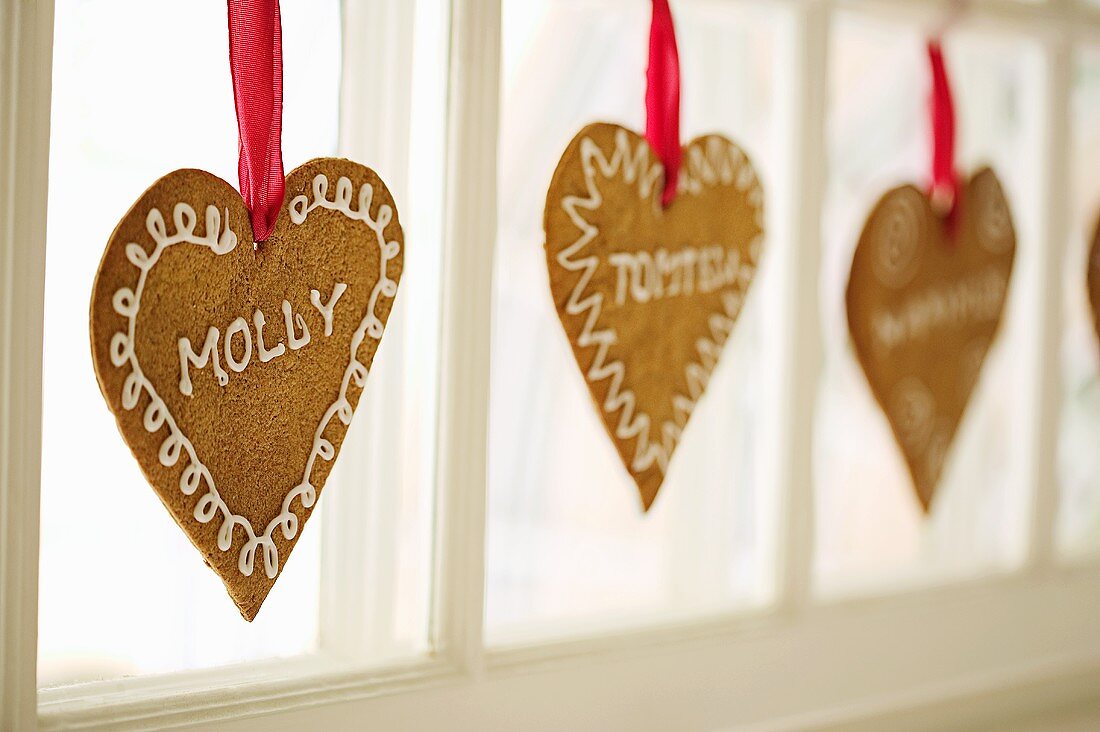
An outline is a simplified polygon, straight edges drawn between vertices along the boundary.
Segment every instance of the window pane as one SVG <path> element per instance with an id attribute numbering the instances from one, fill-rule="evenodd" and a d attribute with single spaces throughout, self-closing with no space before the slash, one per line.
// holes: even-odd
<path id="1" fill-rule="evenodd" d="M 774 287 L 767 253 L 733 335 L 680 444 L 661 492 L 648 515 L 641 512 L 638 494 L 596 412 L 556 314 L 548 285 L 542 227 L 546 190 L 559 157 L 574 134 L 587 122 L 605 120 L 642 130 L 650 3 L 646 0 L 585 0 L 569 2 L 507 0 L 504 5 L 500 188 L 494 305 L 489 464 L 487 636 L 493 643 L 533 634 L 569 633 L 583 626 L 621 624 L 763 603 L 773 592 L 774 493 L 760 479 L 765 448 L 761 434 L 773 365 L 760 303 Z M 738 142 L 753 159 L 768 196 L 772 179 L 773 25 L 767 12 L 740 4 L 680 2 L 675 9 L 681 44 L 683 95 L 682 139 L 717 130 Z"/>
<path id="2" fill-rule="evenodd" d="M 1100 352 L 1088 298 L 1086 279 L 1089 251 L 1097 224 L 1100 199 L 1100 92 L 1100 51 L 1090 49 L 1077 57 L 1072 102 L 1072 151 L 1073 215 L 1065 261 L 1064 304 L 1065 326 L 1062 347 L 1064 401 L 1059 449 L 1059 475 L 1062 493 L 1057 529 L 1057 540 L 1061 549 L 1071 555 L 1100 551 L 1100 453 L 1096 448 L 1096 436 L 1100 430 Z"/>
<path id="3" fill-rule="evenodd" d="M 199 167 L 237 184 L 237 132 L 228 64 L 226 11 L 223 3 L 150 3 L 139 0 L 57 0 L 55 39 L 44 342 L 44 408 L 39 645 L 41 685 L 201 667 L 312 650 L 317 639 L 321 515 L 314 516 L 256 622 L 244 623 L 219 580 L 168 514 L 142 476 L 100 394 L 91 364 L 88 341 L 88 298 L 103 249 L 116 223 L 143 191 L 160 176 L 180 167 Z M 288 170 L 313 157 L 335 153 L 337 140 L 340 52 L 339 2 L 283 1 L 285 99 L 283 149 Z"/>
<path id="4" fill-rule="evenodd" d="M 952 34 L 944 48 L 956 96 L 959 165 L 966 175 L 984 162 L 994 166 L 1011 204 L 1018 244 L 1005 316 L 953 444 L 928 517 L 924 518 L 896 443 L 852 350 L 844 304 L 851 258 L 866 216 L 883 192 L 906 181 L 923 185 L 928 176 L 928 62 L 919 28 L 907 28 L 842 14 L 833 27 L 828 147 L 829 177 L 823 235 L 822 312 L 826 351 L 825 372 L 819 398 L 815 440 L 817 575 L 819 590 L 828 593 L 944 579 L 1010 567 L 1021 561 L 1025 549 L 1027 497 L 1024 473 L 1026 371 L 1023 358 L 1026 318 L 1022 308 L 1030 250 L 1037 245 L 1034 207 L 1024 205 L 1037 169 L 1028 98 L 1033 92 L 1034 51 L 1025 43 L 1013 38 Z"/>
<path id="5" fill-rule="evenodd" d="M 322 646 L 325 651 L 380 660 L 420 654 L 428 649 L 438 399 L 443 195 L 449 36 L 449 0 L 388 0 L 389 3 L 358 3 L 344 6 L 345 37 L 373 39 L 380 16 L 412 33 L 411 49 L 394 33 L 395 45 L 383 51 L 364 42 L 345 56 L 341 154 L 371 166 L 384 178 L 397 204 L 405 238 L 404 275 L 369 378 L 368 392 L 360 403 L 332 478 L 340 490 L 325 494 L 325 551 Z M 396 101 L 379 105 L 376 77 L 379 55 L 389 59 L 411 57 L 407 85 L 398 82 L 388 85 Z M 399 104 L 409 104 L 409 125 L 397 125 Z M 402 135 L 407 135 L 407 145 L 398 144 Z"/>

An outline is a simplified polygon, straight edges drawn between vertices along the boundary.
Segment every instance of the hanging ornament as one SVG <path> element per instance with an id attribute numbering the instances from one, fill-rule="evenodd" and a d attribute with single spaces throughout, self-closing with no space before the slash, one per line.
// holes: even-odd
<path id="1" fill-rule="evenodd" d="M 391 192 L 372 170 L 351 161 L 324 157 L 307 163 L 283 177 L 281 150 L 282 72 L 280 16 L 277 0 L 229 0 L 230 59 L 240 136 L 240 192 L 210 173 L 183 168 L 164 176 L 141 195 L 111 235 L 98 271 L 91 300 L 91 337 L 96 375 L 124 438 L 163 503 L 224 583 L 244 618 L 252 620 L 274 584 L 314 508 L 351 422 L 393 303 L 402 270 L 403 238 Z"/>
<path id="2" fill-rule="evenodd" d="M 667 0 L 653 0 L 646 102 L 646 138 L 615 124 L 599 123 L 584 127 L 567 146 L 549 184 L 544 222 L 549 280 L 555 306 L 597 410 L 621 458 L 636 483 L 645 509 L 650 508 L 666 475 L 674 451 L 736 321 L 759 260 L 763 239 L 763 191 L 750 160 L 736 144 L 718 134 L 696 138 L 681 148 L 679 136 L 680 71 L 672 19 Z"/>
<path id="3" fill-rule="evenodd" d="M 1093 235 L 1088 255 L 1087 271 L 1086 275 L 1087 289 L 1093 320 L 1094 329 L 1100 339 L 1100 219 L 1098 219 Z"/>
<path id="4" fill-rule="evenodd" d="M 939 39 L 929 41 L 927 48 L 931 67 L 932 175 L 926 191 L 907 184 L 887 192 L 869 215 L 855 251 L 846 296 L 848 323 L 857 355 L 875 397 L 885 413 L 907 465 L 921 507 L 928 512 L 951 445 L 1003 315 L 1014 259 L 1016 238 L 1009 206 L 998 178 L 989 167 L 981 168 L 962 185 L 954 167 L 954 110 Z"/>

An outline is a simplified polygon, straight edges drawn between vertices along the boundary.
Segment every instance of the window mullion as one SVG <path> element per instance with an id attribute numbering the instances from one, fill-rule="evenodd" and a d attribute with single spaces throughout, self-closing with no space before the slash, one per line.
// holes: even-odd
<path id="1" fill-rule="evenodd" d="M 404 423 L 403 393 L 407 308 L 397 304 L 390 317 L 381 357 L 372 365 L 370 381 L 348 441 L 334 475 L 344 488 L 326 495 L 322 557 L 320 642 L 323 649 L 336 653 L 374 649 L 382 651 L 389 642 L 397 583 L 395 570 L 402 463 L 394 457 L 401 454 L 401 427 Z M 377 0 L 346 2 L 342 6 L 343 34 L 339 154 L 364 162 L 381 174 L 403 214 L 408 195 L 410 92 L 412 79 L 413 19 L 415 3 L 402 0 Z"/>
<path id="2" fill-rule="evenodd" d="M 452 11 L 444 232 L 443 297 L 438 474 L 439 497 L 436 593 L 434 605 L 433 640 L 438 651 L 460 668 L 479 675 L 483 662 L 487 426 L 488 418 L 492 274 L 496 226 L 497 136 L 499 121 L 500 0 L 455 0 Z"/>
<path id="3" fill-rule="evenodd" d="M 1029 563 L 1038 568 L 1047 566 L 1052 558 L 1059 489 L 1056 460 L 1063 390 L 1061 367 L 1061 336 L 1064 331 L 1063 266 L 1070 228 L 1072 192 L 1070 178 L 1069 146 L 1071 142 L 1070 99 L 1072 57 L 1070 45 L 1060 33 L 1048 33 L 1042 40 L 1042 60 L 1036 67 L 1038 98 L 1028 107 L 1033 110 L 1031 123 L 1037 126 L 1036 177 L 1029 193 L 1038 209 L 1036 245 L 1026 254 L 1030 279 L 1025 285 L 1028 289 L 1028 316 L 1034 318 L 1031 345 L 1028 437 L 1031 462 L 1029 474 L 1033 496 L 1029 550 Z"/>
<path id="4" fill-rule="evenodd" d="M 45 0 L 37 3 L 3 3 L 0 7 L 0 729 L 33 729 L 37 723 L 36 690 L 39 510 L 43 299 L 53 20 L 53 3 Z"/>
<path id="5" fill-rule="evenodd" d="M 821 221 L 824 185 L 825 124 L 828 53 L 828 11 L 822 2 L 809 2 L 786 7 L 783 59 L 777 70 L 779 94 L 779 174 L 775 182 L 774 213 L 769 222 L 775 232 L 771 249 L 780 277 L 778 310 L 783 317 L 775 332 L 780 335 L 778 384 L 780 409 L 772 463 L 775 482 L 784 495 L 780 532 L 779 601 L 782 606 L 794 610 L 806 604 L 810 592 L 813 550 L 813 440 L 814 406 L 822 369 L 822 338 L 819 314 L 819 279 L 821 252 Z"/>

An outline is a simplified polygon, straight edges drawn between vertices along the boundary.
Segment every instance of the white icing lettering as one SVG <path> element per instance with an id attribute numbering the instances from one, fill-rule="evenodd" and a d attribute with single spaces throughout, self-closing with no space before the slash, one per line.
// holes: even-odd
<path id="1" fill-rule="evenodd" d="M 253 321 L 256 331 L 256 342 L 258 354 L 261 363 L 265 363 L 285 353 L 286 347 L 283 343 L 279 342 L 275 348 L 269 349 L 266 346 L 263 337 L 263 329 L 266 323 L 265 317 L 261 310 L 257 309 L 254 313 L 253 317 Z"/>
<path id="2" fill-rule="evenodd" d="M 982 272 L 946 286 L 926 289 L 907 298 L 896 311 L 875 311 L 871 324 L 874 336 L 879 345 L 888 350 L 917 339 L 927 337 L 934 329 L 997 320 L 1002 309 L 1007 283 L 1005 273 L 999 268 L 990 268 Z"/>
<path id="3" fill-rule="evenodd" d="M 220 385 L 225 386 L 228 382 L 229 378 L 228 374 L 220 365 L 217 345 L 220 333 L 217 327 L 210 327 L 200 353 L 196 354 L 189 339 L 185 336 L 179 339 L 178 346 L 181 374 L 179 388 L 184 395 L 190 395 L 194 392 L 189 373 L 189 365 L 192 364 L 199 369 L 205 368 L 208 362 L 212 362 L 212 369 Z"/>
<path id="4" fill-rule="evenodd" d="M 224 353 L 227 365 L 235 372 L 240 373 L 245 369 L 250 361 L 252 353 L 252 339 L 247 320 L 242 317 L 237 317 L 226 330 L 224 344 Z M 241 334 L 243 341 L 243 357 L 239 360 L 233 355 L 233 337 L 237 334 Z"/>
<path id="5" fill-rule="evenodd" d="M 311 338 L 309 331 L 301 314 L 296 314 L 292 312 L 291 304 L 285 299 L 282 304 L 282 311 L 286 327 L 287 337 L 287 346 L 292 350 L 297 350 L 303 347 L 309 343 Z M 294 331 L 294 323 L 297 323 L 298 327 L 302 332 L 301 336 L 295 336 Z"/>
<path id="6" fill-rule="evenodd" d="M 264 328 L 268 321 L 260 308 L 254 311 L 252 320 L 255 336 L 244 317 L 235 318 L 224 331 L 224 339 L 218 327 L 210 327 L 201 351 L 196 354 L 188 337 L 181 337 L 178 342 L 181 375 L 180 392 L 190 396 L 194 390 L 188 367 L 205 368 L 209 362 L 220 386 L 227 386 L 230 376 L 221 365 L 219 354 L 224 355 L 225 363 L 233 373 L 242 373 L 251 362 L 254 346 L 260 362 L 267 363 L 291 350 L 299 350 L 311 342 L 310 330 L 302 314 L 295 312 L 289 301 L 284 299 L 281 306 L 285 327 L 286 340 L 269 349 L 264 339 Z M 311 299 L 324 320 L 326 337 L 332 334 L 333 310 L 348 286 L 344 283 L 336 283 L 328 303 L 322 304 L 318 290 L 311 290 Z M 372 318 L 367 327 L 374 323 Z"/>
<path id="7" fill-rule="evenodd" d="M 615 286 L 615 305 L 624 305 L 629 298 L 633 302 L 644 303 L 667 298 L 711 293 L 737 283 L 747 284 L 751 279 L 754 269 L 751 263 L 742 260 L 738 250 L 715 246 L 699 249 L 688 247 L 673 251 L 660 248 L 653 251 L 616 252 L 608 255 L 608 263 L 616 269 Z"/>
<path id="8" fill-rule="evenodd" d="M 335 285 L 328 303 L 322 304 L 321 297 L 319 290 L 311 289 L 310 294 L 311 302 L 314 306 L 321 314 L 324 319 L 324 332 L 325 336 L 331 336 L 333 328 L 333 310 L 336 304 L 347 288 L 347 284 L 340 282 Z"/>

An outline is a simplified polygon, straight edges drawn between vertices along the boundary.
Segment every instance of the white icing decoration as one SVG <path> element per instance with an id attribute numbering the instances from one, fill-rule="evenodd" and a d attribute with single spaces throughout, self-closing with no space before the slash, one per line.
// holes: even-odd
<path id="1" fill-rule="evenodd" d="M 931 435 L 925 455 L 925 465 L 929 478 L 934 481 L 938 479 L 944 466 L 951 439 L 951 432 L 942 421 Z"/>
<path id="2" fill-rule="evenodd" d="M 308 328 L 301 314 L 296 314 L 292 312 L 292 307 L 288 300 L 283 300 L 281 307 L 286 327 L 287 337 L 287 346 L 292 350 L 297 350 L 303 347 L 309 343 L 311 338 Z M 294 323 L 297 323 L 298 328 L 302 331 L 302 336 L 294 336 Z"/>
<path id="3" fill-rule="evenodd" d="M 618 130 L 610 158 L 590 137 L 581 138 L 579 146 L 587 194 L 564 196 L 560 204 L 580 233 L 577 239 L 555 257 L 561 268 L 581 273 L 565 305 L 566 314 L 586 317 L 576 344 L 597 349 L 584 377 L 590 382 L 609 380 L 608 393 L 601 406 L 607 414 L 620 413 L 613 432 L 619 440 L 637 438 L 631 466 L 636 473 L 650 468 L 655 462 L 664 474 L 683 428 L 705 388 L 742 305 L 742 293 L 722 292 L 722 309 L 711 313 L 707 322 L 711 334 L 694 343 L 699 357 L 684 368 L 689 393 L 673 395 L 674 419 L 661 424 L 659 439 L 651 437 L 651 417 L 638 408 L 634 391 L 623 386 L 626 376 L 623 361 L 609 360 L 609 350 L 617 341 L 617 331 L 599 324 L 605 300 L 600 292 L 587 292 L 589 284 L 600 265 L 599 257 L 583 252 L 600 232 L 586 217 L 587 212 L 600 210 L 604 200 L 596 179 L 609 180 L 619 175 L 626 184 L 636 186 L 640 200 L 649 199 L 655 212 L 659 212 L 658 183 L 663 179 L 661 162 L 650 159 L 648 143 L 641 139 L 632 150 L 626 130 Z M 677 187 L 678 195 L 698 195 L 707 187 L 732 185 L 746 194 L 748 202 L 755 207 L 755 222 L 762 232 L 748 247 L 752 259 L 743 263 L 738 275 L 746 285 L 754 270 L 763 235 L 763 194 L 757 176 L 744 153 L 736 145 L 717 137 L 709 137 L 686 148 Z"/>
<path id="4" fill-rule="evenodd" d="M 325 336 L 331 336 L 333 328 L 333 310 L 336 304 L 347 288 L 347 284 L 339 282 L 334 286 L 333 292 L 328 302 L 323 304 L 321 300 L 320 292 L 316 289 L 311 289 L 310 294 L 311 302 L 320 313 L 324 319 L 324 332 Z"/>
<path id="5" fill-rule="evenodd" d="M 972 275 L 943 285 L 930 287 L 905 298 L 895 310 L 878 309 L 872 314 L 871 324 L 876 346 L 887 351 L 917 339 L 928 337 L 935 329 L 946 327 L 961 327 L 968 324 L 995 321 L 1000 317 L 1008 284 L 1006 270 L 994 265 L 986 267 Z"/>
<path id="6" fill-rule="evenodd" d="M 906 376 L 895 385 L 892 397 L 892 410 L 900 439 L 909 449 L 918 451 L 924 449 L 931 435 L 936 409 L 935 400 L 931 391 L 921 380 L 914 376 Z"/>
<path id="7" fill-rule="evenodd" d="M 276 347 L 271 349 L 266 348 L 263 338 L 263 329 L 266 323 L 265 317 L 261 310 L 257 309 L 254 313 L 253 318 L 253 322 L 257 332 L 256 340 L 257 350 L 261 363 L 265 363 L 285 353 L 287 347 L 282 342 L 278 343 Z"/>
<path id="8" fill-rule="evenodd" d="M 263 330 L 267 320 L 260 308 L 254 311 L 253 320 L 256 330 L 255 342 L 261 363 L 267 362 L 285 353 L 288 345 L 292 351 L 302 348 L 311 341 L 309 330 L 302 316 L 294 313 L 288 300 L 284 300 L 281 305 L 286 329 L 287 344 L 280 343 L 274 348 L 268 349 L 263 339 Z M 212 358 L 215 373 L 221 386 L 227 386 L 229 378 L 218 362 L 218 343 L 220 334 L 217 328 L 211 326 L 201 354 L 195 355 L 188 338 L 184 337 L 179 340 L 181 375 L 181 392 L 191 394 L 191 382 L 188 365 L 193 364 L 202 369 Z M 226 363 L 233 372 L 242 373 L 250 363 L 254 343 L 248 321 L 242 317 L 237 317 L 227 328 L 221 345 Z M 236 334 L 242 337 L 242 358 L 235 357 L 233 338 Z M 331 321 L 335 298 L 325 315 Z M 302 337 L 294 336 L 294 323 L 302 332 Z M 346 285 L 339 283 L 346 290 Z"/>
<path id="9" fill-rule="evenodd" d="M 994 254 L 1000 254 L 1009 250 L 1014 243 L 1014 230 L 1006 199 L 992 172 L 977 177 L 972 188 L 972 205 L 976 213 L 978 238 L 983 248 Z"/>
<path id="10" fill-rule="evenodd" d="M 923 208 L 925 204 L 922 193 L 909 187 L 888 198 L 874 224 L 875 245 L 872 251 L 872 271 L 879 282 L 888 287 L 899 288 L 911 281 L 919 269 L 920 255 L 920 244 L 923 239 Z"/>
<path id="11" fill-rule="evenodd" d="M 252 348 L 252 340 L 248 322 L 242 317 L 237 317 L 226 330 L 224 342 L 224 354 L 227 365 L 235 372 L 240 373 L 245 369 L 251 360 Z M 238 362 L 233 353 L 233 336 L 239 333 L 243 335 L 243 357 Z"/>
<path id="12" fill-rule="evenodd" d="M 218 342 L 220 337 L 220 330 L 215 327 L 210 327 L 200 353 L 195 355 L 190 340 L 186 337 L 181 337 L 178 342 L 181 375 L 179 389 L 185 395 L 190 395 L 194 392 L 189 372 L 189 365 L 193 364 L 199 369 L 205 368 L 208 362 L 212 362 L 212 369 L 220 385 L 224 386 L 228 384 L 229 377 L 219 362 Z M 127 317 L 132 321 L 136 315 L 136 307 L 133 314 Z M 115 338 L 125 335 L 116 332 Z M 129 351 L 129 359 L 133 358 L 132 350 Z M 132 343 L 132 336 L 126 343 Z M 122 366 L 120 362 L 115 366 Z M 141 282 L 139 288 L 145 283 Z"/>
<path id="13" fill-rule="evenodd" d="M 378 341 L 384 327 L 375 312 L 380 296 L 394 297 L 398 284 L 387 276 L 387 265 L 400 251 L 400 242 L 384 240 L 384 230 L 392 218 L 390 206 L 380 206 L 377 218 L 371 218 L 369 206 L 374 192 L 369 183 L 360 188 L 358 210 L 349 209 L 352 183 L 342 176 L 336 185 L 337 199 L 332 202 L 323 199 L 328 183 L 323 173 L 313 179 L 314 202 L 310 204 L 305 196 L 297 196 L 291 204 L 291 221 L 300 226 L 309 212 L 318 207 L 339 211 L 349 218 L 366 223 L 373 233 L 380 251 L 379 278 L 372 291 L 367 310 L 349 345 L 349 358 L 338 396 L 319 421 L 301 482 L 289 490 L 282 503 L 281 511 L 259 534 L 247 519 L 231 511 L 221 496 L 207 467 L 200 461 L 190 440 L 184 435 L 151 382 L 146 378 L 134 350 L 136 322 L 147 277 L 167 247 L 183 243 L 204 246 L 220 256 L 234 250 L 239 240 L 230 227 L 226 210 L 224 232 L 220 212 L 216 206 L 207 206 L 205 236 L 195 234 L 196 214 L 189 205 L 177 202 L 172 213 L 175 233 L 170 235 L 160 210 L 150 209 L 145 225 L 155 244 L 151 254 L 135 243 L 127 244 L 124 251 L 129 262 L 141 271 L 135 289 L 120 288 L 111 300 L 115 311 L 127 320 L 127 331 L 115 333 L 110 342 L 110 359 L 116 367 L 130 366 L 131 372 L 124 378 L 121 399 L 124 410 L 135 409 L 142 391 L 147 392 L 150 402 L 143 415 L 143 425 L 150 433 L 166 427 L 168 432 L 158 452 L 158 459 L 166 468 L 177 464 L 182 455 L 187 459 L 178 484 L 183 495 L 196 494 L 204 482 L 208 488 L 194 506 L 193 517 L 204 524 L 220 515 L 223 521 L 217 532 L 217 545 L 222 552 L 231 549 L 235 529 L 240 526 L 246 537 L 238 559 L 238 571 L 249 577 L 254 570 L 257 553 L 261 552 L 266 574 L 270 579 L 278 575 L 279 555 L 272 535 L 278 527 L 287 540 L 295 538 L 300 522 L 290 506 L 298 499 L 304 509 L 312 507 L 318 494 L 310 481 L 316 459 L 333 460 L 336 448 L 322 435 L 335 416 L 348 426 L 354 413 L 346 393 L 351 383 L 363 389 L 368 371 L 356 356 L 365 336 Z M 219 382 L 224 373 L 217 364 L 217 328 L 211 328 L 202 349 L 207 358 L 213 357 Z M 182 365 L 180 391 L 191 393 L 183 338 L 179 340 Z M 292 349 L 308 343 L 308 332 L 300 315 L 297 322 L 304 335 L 289 345 Z M 202 354 L 194 355 L 187 340 L 187 349 L 201 369 L 205 364 Z M 290 303 L 284 303 L 284 315 Z"/>
<path id="14" fill-rule="evenodd" d="M 639 303 L 680 296 L 691 296 L 697 292 L 707 294 L 739 282 L 747 286 L 753 274 L 754 266 L 741 262 L 740 251 L 719 246 L 702 248 L 687 247 L 671 252 L 661 247 L 653 251 L 613 252 L 608 257 L 608 263 L 616 269 L 616 306 L 625 304 L 628 292 L 633 301 Z"/>

